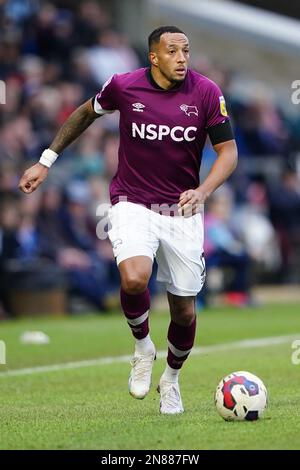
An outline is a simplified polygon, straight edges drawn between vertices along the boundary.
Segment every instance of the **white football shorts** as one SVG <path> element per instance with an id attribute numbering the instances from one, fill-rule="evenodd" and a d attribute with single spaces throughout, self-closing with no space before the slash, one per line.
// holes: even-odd
<path id="1" fill-rule="evenodd" d="M 168 292 L 180 296 L 195 296 L 202 288 L 205 278 L 205 263 L 203 253 L 203 214 L 199 213 L 187 218 L 180 216 L 174 216 L 162 215 L 141 205 L 125 201 L 122 201 L 111 207 L 108 214 L 110 225 L 108 235 L 112 245 L 117 264 L 129 258 L 136 256 L 149 256 L 153 262 L 155 256 L 158 267 L 157 280 L 164 283 Z"/>

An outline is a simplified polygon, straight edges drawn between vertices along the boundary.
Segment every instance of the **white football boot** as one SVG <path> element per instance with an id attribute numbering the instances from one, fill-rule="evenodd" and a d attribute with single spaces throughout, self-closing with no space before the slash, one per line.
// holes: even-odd
<path id="1" fill-rule="evenodd" d="M 156 358 L 156 354 L 155 349 L 154 351 L 146 354 L 142 354 L 136 353 L 135 354 L 131 362 L 132 367 L 131 372 L 129 378 L 129 392 L 134 398 L 139 399 L 143 399 L 147 395 L 150 390 L 151 384 L 151 380 L 153 363 Z"/>
<path id="2" fill-rule="evenodd" d="M 178 382 L 170 382 L 165 380 L 161 377 L 157 390 L 160 394 L 160 414 L 179 414 L 184 412 L 183 404 L 182 403 L 180 391 Z"/>

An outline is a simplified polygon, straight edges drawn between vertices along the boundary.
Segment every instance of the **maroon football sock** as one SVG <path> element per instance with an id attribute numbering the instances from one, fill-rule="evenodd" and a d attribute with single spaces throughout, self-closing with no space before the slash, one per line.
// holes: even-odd
<path id="1" fill-rule="evenodd" d="M 169 326 L 168 335 L 168 351 L 167 362 L 170 367 L 174 369 L 180 369 L 187 358 L 193 346 L 195 337 L 196 329 L 196 316 L 192 323 L 188 326 L 181 326 L 171 321 Z"/>
<path id="2" fill-rule="evenodd" d="M 144 292 L 140 294 L 127 294 L 121 287 L 120 297 L 123 310 L 134 337 L 139 340 L 144 338 L 148 335 L 149 331 L 148 316 L 150 305 L 150 294 L 148 289 Z"/>

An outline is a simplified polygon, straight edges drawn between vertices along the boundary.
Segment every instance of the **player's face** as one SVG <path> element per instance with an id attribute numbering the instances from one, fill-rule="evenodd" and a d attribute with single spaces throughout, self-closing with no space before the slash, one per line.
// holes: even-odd
<path id="1" fill-rule="evenodd" d="M 189 59 L 189 44 L 188 39 L 183 33 L 166 33 L 161 36 L 159 44 L 155 47 L 153 52 L 150 52 L 150 58 L 152 65 L 154 65 L 162 76 L 171 83 L 177 83 L 183 81 L 186 75 Z"/>

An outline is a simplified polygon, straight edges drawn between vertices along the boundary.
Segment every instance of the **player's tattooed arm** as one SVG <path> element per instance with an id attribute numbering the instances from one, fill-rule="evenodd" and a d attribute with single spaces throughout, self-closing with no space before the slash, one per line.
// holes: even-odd
<path id="1" fill-rule="evenodd" d="M 93 110 L 92 100 L 89 100 L 76 109 L 65 122 L 58 132 L 51 145 L 49 148 L 58 154 L 61 152 L 78 137 L 82 134 L 85 129 L 100 115 Z M 41 183 L 47 178 L 49 169 L 50 168 L 39 162 L 34 165 L 25 171 L 20 180 L 19 185 L 20 190 L 25 193 L 29 194 L 36 190 Z"/>
<path id="2" fill-rule="evenodd" d="M 58 132 L 49 148 L 58 154 L 60 153 L 86 130 L 94 121 L 99 115 L 94 111 L 91 100 L 88 100 L 74 111 L 64 123 Z"/>

